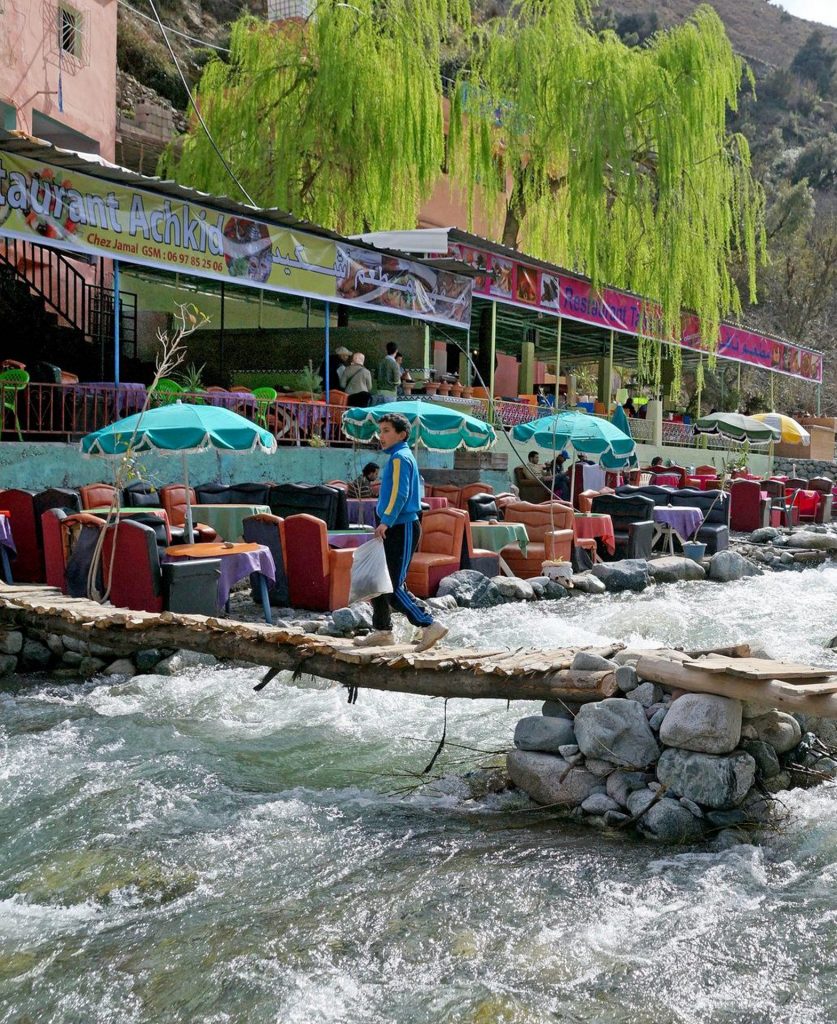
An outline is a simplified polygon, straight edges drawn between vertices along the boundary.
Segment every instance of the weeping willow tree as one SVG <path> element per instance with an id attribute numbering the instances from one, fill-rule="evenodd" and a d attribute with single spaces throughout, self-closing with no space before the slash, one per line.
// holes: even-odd
<path id="1" fill-rule="evenodd" d="M 720 19 L 710 6 L 700 7 L 686 24 L 656 35 L 642 48 L 628 48 L 611 32 L 596 34 L 589 29 L 590 0 L 520 0 L 505 17 L 484 27 L 477 36 L 472 59 L 460 75 L 451 117 L 450 152 L 454 176 L 473 201 L 495 203 L 497 235 L 505 244 L 589 275 L 595 284 L 620 286 L 650 299 L 643 330 L 648 337 L 679 337 L 681 309 L 692 309 L 699 315 L 704 343 L 713 353 L 722 317 L 741 312 L 741 299 L 731 272 L 733 265 L 745 265 L 750 301 L 755 301 L 756 268 L 764 253 L 762 192 L 752 179 L 748 145 L 743 136 L 728 134 L 725 123 L 747 71 L 733 52 Z M 642 360 L 659 380 L 660 347 L 645 343 Z M 671 351 L 679 366 L 679 348 Z"/>
<path id="2" fill-rule="evenodd" d="M 229 60 L 212 59 L 203 72 L 195 98 L 212 137 L 246 191 L 262 206 L 276 206 L 345 233 L 413 226 L 420 206 L 440 176 L 445 147 L 440 70 L 442 49 L 447 39 L 469 24 L 468 0 L 351 0 L 320 0 L 308 20 L 269 23 L 247 16 L 232 27 Z M 185 135 L 162 156 L 161 172 L 209 191 L 242 197 L 196 118 Z"/>

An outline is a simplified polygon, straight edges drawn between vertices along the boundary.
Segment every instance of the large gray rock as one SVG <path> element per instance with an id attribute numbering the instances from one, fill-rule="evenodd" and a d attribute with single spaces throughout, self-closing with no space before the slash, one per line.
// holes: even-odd
<path id="1" fill-rule="evenodd" d="M 648 681 L 640 684 L 627 694 L 627 699 L 639 703 L 642 707 L 647 709 L 661 701 L 663 693 L 662 689 L 658 684 Z"/>
<path id="2" fill-rule="evenodd" d="M 135 656 L 135 661 L 138 672 L 143 673 L 150 673 L 161 659 L 164 656 L 160 650 L 151 648 L 138 651 Z"/>
<path id="3" fill-rule="evenodd" d="M 626 694 L 637 688 L 639 681 L 635 667 L 628 664 L 620 664 L 615 672 L 615 682 L 620 691 Z"/>
<path id="4" fill-rule="evenodd" d="M 582 768 L 570 765 L 562 758 L 543 753 L 518 750 L 513 750 L 507 754 L 507 770 L 512 781 L 536 803 L 546 805 L 580 806 L 599 785 L 599 779 Z"/>
<path id="5" fill-rule="evenodd" d="M 755 760 L 747 753 L 740 751 L 724 756 L 713 755 L 670 748 L 664 751 L 657 764 L 657 777 L 673 795 L 687 798 L 700 805 L 715 809 L 724 809 L 734 807 L 744 799 L 754 780 L 756 765 Z"/>
<path id="6" fill-rule="evenodd" d="M 712 754 L 728 753 L 735 749 L 741 737 L 742 710 L 740 701 L 709 694 L 686 693 L 672 703 L 660 727 L 660 741 L 667 746 Z"/>
<path id="7" fill-rule="evenodd" d="M 637 828 L 646 837 L 660 842 L 671 843 L 684 843 L 697 841 L 703 835 L 703 827 L 701 821 L 691 813 L 689 809 L 675 800 L 664 797 L 648 809 L 644 815 L 637 821 Z"/>
<path id="8" fill-rule="evenodd" d="M 683 581 L 697 581 L 705 579 L 706 573 L 702 565 L 691 559 L 679 556 L 665 556 L 648 562 L 649 574 L 656 584 Z"/>
<path id="9" fill-rule="evenodd" d="M 545 752 L 559 754 L 559 748 L 575 744 L 575 737 L 572 722 L 565 718 L 557 717 L 546 717 L 538 715 L 521 719 L 517 724 L 514 735 L 514 743 L 517 748 L 524 750 Z"/>
<path id="10" fill-rule="evenodd" d="M 709 579 L 718 582 L 728 582 L 751 576 L 760 574 L 761 570 L 736 551 L 727 548 L 712 555 L 709 562 Z"/>
<path id="11" fill-rule="evenodd" d="M 105 668 L 103 674 L 107 676 L 118 676 L 127 678 L 131 678 L 137 674 L 133 662 L 127 658 L 122 658 L 114 661 Z"/>
<path id="12" fill-rule="evenodd" d="M 585 756 L 602 759 L 623 767 L 638 768 L 656 761 L 660 752 L 643 710 L 637 702 L 621 698 L 610 698 L 602 701 L 583 705 L 579 710 L 575 719 L 576 742 Z"/>
<path id="13" fill-rule="evenodd" d="M 741 745 L 743 750 L 752 756 L 756 763 L 758 773 L 762 779 L 769 779 L 778 775 L 781 769 L 777 753 L 771 745 L 761 740 L 744 740 Z"/>
<path id="14" fill-rule="evenodd" d="M 752 532 L 749 539 L 752 543 L 759 544 L 765 544 L 781 536 L 781 531 L 774 527 L 762 527 Z"/>
<path id="15" fill-rule="evenodd" d="M 481 573 L 475 570 L 461 570 L 442 579 L 437 592 L 437 596 L 452 596 L 458 606 L 468 608 L 486 608 L 495 606 L 503 603 L 503 596 L 498 589 L 496 583 Z"/>
<path id="16" fill-rule="evenodd" d="M 0 654 L 0 678 L 15 675 L 17 668 L 17 657 L 14 655 L 10 655 Z"/>
<path id="17" fill-rule="evenodd" d="M 539 598 L 552 600 L 553 599 L 561 599 L 569 596 L 569 590 L 558 582 L 542 576 L 540 577 L 530 578 L 528 581 Z"/>
<path id="18" fill-rule="evenodd" d="M 562 718 L 573 720 L 579 706 L 573 702 L 566 702 L 558 700 L 546 700 L 542 706 L 542 716 Z"/>
<path id="19" fill-rule="evenodd" d="M 623 807 L 627 806 L 628 796 L 634 791 L 644 789 L 652 777 L 649 773 L 616 770 L 607 777 L 606 788 L 608 795 Z"/>
<path id="20" fill-rule="evenodd" d="M 601 656 L 591 652 L 583 651 L 578 651 L 575 655 L 571 664 L 571 669 L 577 671 L 613 671 L 617 667 L 614 662 L 608 660 Z"/>
<path id="21" fill-rule="evenodd" d="M 810 531 L 799 531 L 790 535 L 786 541 L 786 546 L 790 548 L 799 548 L 821 550 L 826 551 L 837 550 L 837 535 Z"/>
<path id="22" fill-rule="evenodd" d="M 648 562 L 642 559 L 624 559 L 619 561 L 604 563 L 597 563 L 590 572 L 603 583 L 608 592 L 618 592 L 629 591 L 638 592 L 644 590 L 649 584 L 649 569 Z"/>
<path id="23" fill-rule="evenodd" d="M 0 630 L 0 654 L 12 655 L 16 655 L 21 652 L 23 645 L 23 636 L 21 632 L 14 630 Z"/>
<path id="24" fill-rule="evenodd" d="M 610 811 L 620 811 L 620 807 L 617 802 L 606 794 L 598 793 L 593 793 L 581 804 L 581 808 L 585 813 L 593 815 L 603 815 Z"/>
<path id="25" fill-rule="evenodd" d="M 629 814 L 634 817 L 637 817 L 644 814 L 657 798 L 657 792 L 645 786 L 641 789 L 634 790 L 628 794 L 626 803 Z"/>
<path id="26" fill-rule="evenodd" d="M 352 607 L 343 607 L 337 609 L 332 612 L 331 616 L 334 627 L 338 630 L 345 633 L 351 632 L 355 630 L 361 625 L 361 620 Z"/>
<path id="27" fill-rule="evenodd" d="M 47 668 L 53 658 L 52 653 L 46 645 L 36 640 L 28 639 L 23 642 L 20 657 L 23 669 L 42 670 Z"/>
<path id="28" fill-rule="evenodd" d="M 157 674 L 168 676 L 177 674 L 187 669 L 211 667 L 217 664 L 217 659 L 212 655 L 184 650 L 180 650 L 159 662 L 155 670 Z"/>
<path id="29" fill-rule="evenodd" d="M 575 591 L 588 594 L 600 594 L 605 592 L 606 588 L 604 582 L 588 572 L 573 575 L 571 579 Z"/>
<path id="30" fill-rule="evenodd" d="M 800 724 L 794 717 L 786 713 L 774 710 L 758 718 L 751 719 L 750 723 L 756 730 L 757 738 L 771 745 L 778 754 L 786 753 L 799 743 L 802 733 Z"/>
<path id="31" fill-rule="evenodd" d="M 525 601 L 534 601 L 536 596 L 533 589 L 527 580 L 519 579 L 515 577 L 497 576 L 491 579 L 497 590 L 504 600 L 508 602 Z"/>

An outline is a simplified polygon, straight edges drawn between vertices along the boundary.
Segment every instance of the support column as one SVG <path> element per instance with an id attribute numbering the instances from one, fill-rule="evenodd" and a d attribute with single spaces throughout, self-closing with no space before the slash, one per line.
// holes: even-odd
<path id="1" fill-rule="evenodd" d="M 771 412 L 775 410 L 774 389 L 774 375 L 771 371 L 769 374 L 770 379 L 769 382 L 769 388 L 770 410 Z"/>
<path id="2" fill-rule="evenodd" d="M 328 370 L 330 353 L 330 306 L 329 302 L 324 302 L 325 328 L 324 334 L 325 344 L 325 354 L 324 358 L 325 366 L 325 401 L 327 405 L 330 404 L 330 383 Z"/>
<path id="3" fill-rule="evenodd" d="M 817 416 L 821 416 L 822 384 L 818 383 L 816 391 L 816 408 Z"/>
<path id="4" fill-rule="evenodd" d="M 521 345 L 521 359 L 518 380 L 518 394 L 532 394 L 534 391 L 534 378 L 535 344 L 532 342 L 524 341 Z"/>
<path id="5" fill-rule="evenodd" d="M 489 379 L 488 385 L 489 391 L 489 400 L 492 410 L 495 399 L 495 372 L 496 350 L 496 328 L 497 306 L 496 300 L 492 300 L 491 309 L 490 338 Z"/>
<path id="6" fill-rule="evenodd" d="M 120 358 L 121 354 L 120 349 L 121 345 L 120 336 L 120 266 L 118 260 L 113 260 L 113 305 L 114 327 L 114 382 L 119 385 L 120 379 Z"/>
<path id="7" fill-rule="evenodd" d="M 561 344 L 562 342 L 562 318 L 559 317 L 557 325 L 556 338 L 555 387 L 555 395 L 554 408 L 557 410 L 559 406 L 560 379 Z"/>
<path id="8" fill-rule="evenodd" d="M 430 351 L 431 353 L 430 342 L 430 328 L 429 324 L 425 322 L 424 327 L 423 360 L 423 367 L 425 379 L 429 380 L 430 376 L 431 360 Z"/>
<path id="9" fill-rule="evenodd" d="M 226 380 L 224 380 L 225 364 L 225 285 L 223 279 L 220 284 L 220 314 L 219 337 L 219 375 L 226 385 Z"/>
<path id="10" fill-rule="evenodd" d="M 614 349 L 615 331 L 611 329 L 609 340 L 609 352 L 606 371 L 605 415 L 609 418 L 612 396 L 613 375 L 614 355 Z"/>

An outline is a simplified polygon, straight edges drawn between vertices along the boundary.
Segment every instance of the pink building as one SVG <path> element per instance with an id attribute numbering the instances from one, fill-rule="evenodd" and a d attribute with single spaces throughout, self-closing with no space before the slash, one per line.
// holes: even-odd
<path id="1" fill-rule="evenodd" d="M 4 59 L 0 61 L 0 125 L 7 130 L 21 130 L 65 148 L 99 154 L 110 161 L 114 158 L 116 123 L 116 72 L 117 0 L 23 0 L 19 2 L 0 3 L 0 38 L 3 44 Z"/>

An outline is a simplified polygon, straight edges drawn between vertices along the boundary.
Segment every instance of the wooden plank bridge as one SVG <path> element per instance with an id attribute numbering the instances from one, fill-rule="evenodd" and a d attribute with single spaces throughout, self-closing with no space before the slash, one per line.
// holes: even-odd
<path id="1" fill-rule="evenodd" d="M 333 680 L 348 686 L 448 698 L 528 700 L 560 700 L 579 703 L 601 700 L 619 694 L 613 671 L 579 671 L 571 667 L 578 648 L 539 649 L 495 646 L 476 649 L 439 647 L 420 653 L 411 645 L 356 649 L 349 639 L 308 633 L 300 629 L 194 615 L 130 611 L 67 596 L 51 586 L 0 584 L 0 624 L 45 634 L 54 633 L 108 646 L 116 657 L 147 648 L 176 648 L 211 654 L 220 659 L 243 661 L 279 671 L 288 670 Z M 746 643 L 711 652 L 643 651 L 636 666 L 639 676 L 681 690 L 712 693 L 765 703 L 786 710 L 837 718 L 837 676 L 833 670 L 752 658 Z M 625 648 L 622 643 L 583 649 L 609 659 Z"/>

